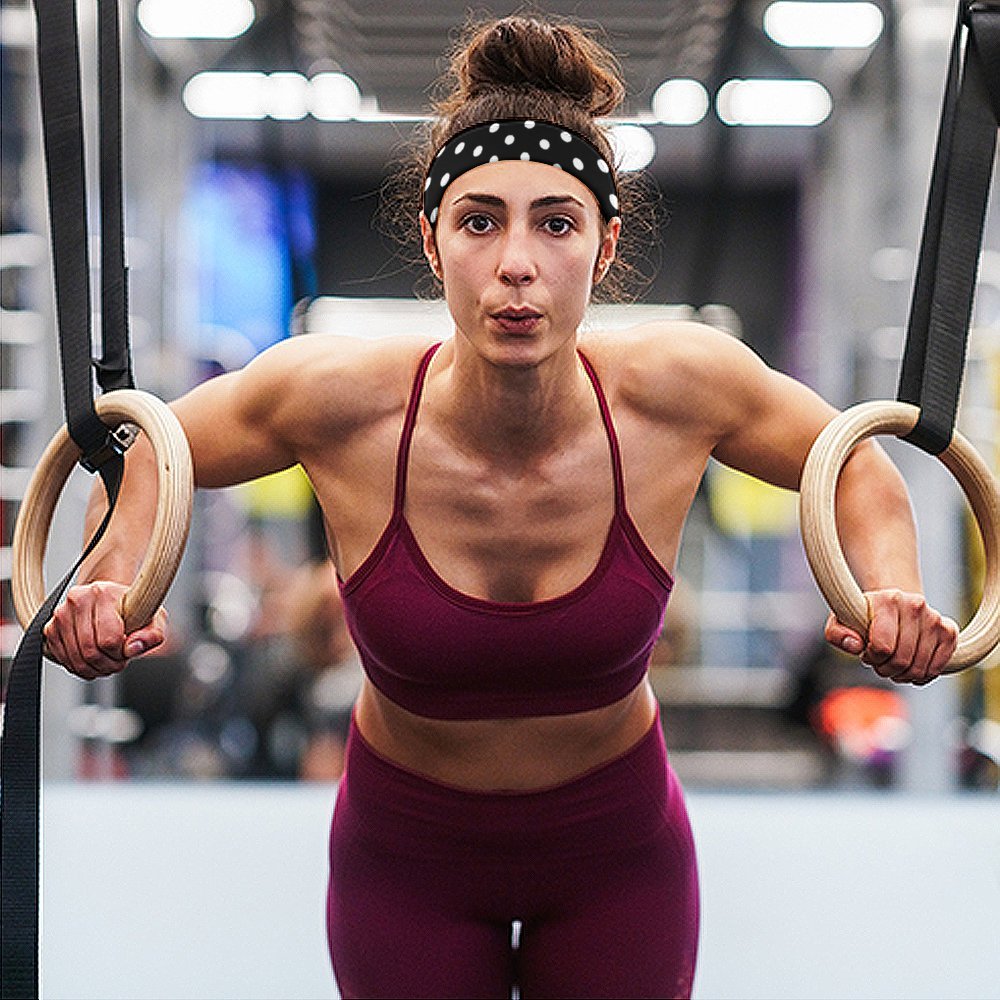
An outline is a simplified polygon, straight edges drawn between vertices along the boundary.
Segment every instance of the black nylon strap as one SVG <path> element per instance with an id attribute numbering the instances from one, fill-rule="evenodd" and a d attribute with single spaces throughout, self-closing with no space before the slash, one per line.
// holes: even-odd
<path id="1" fill-rule="evenodd" d="M 81 464 L 100 473 L 108 499 L 108 513 L 74 566 L 50 594 L 27 629 L 12 662 L 7 688 L 0 765 L 0 999 L 20 1000 L 39 996 L 40 711 L 44 628 L 79 567 L 103 535 L 116 502 L 124 466 L 122 450 L 95 412 L 91 363 L 89 263 L 79 47 L 75 3 L 67 0 L 35 0 L 39 72 L 64 406 L 69 433 L 82 452 Z M 120 49 L 117 0 L 99 0 L 99 38 L 102 265 L 102 356 L 97 364 L 99 385 L 105 390 L 133 386 L 128 336 L 122 200 Z"/>
<path id="2" fill-rule="evenodd" d="M 120 486 L 124 462 L 119 453 L 99 468 L 108 498 L 108 511 L 81 556 L 44 602 L 27 629 L 12 663 L 6 694 L 3 737 L 0 752 L 0 924 L 0 1000 L 36 1000 L 39 994 L 40 774 L 39 740 L 40 736 L 43 630 L 80 566 L 103 536 L 111 517 Z"/>
<path id="3" fill-rule="evenodd" d="M 85 455 L 99 452 L 107 440 L 107 430 L 97 416 L 93 404 L 94 389 L 91 368 L 91 308 L 80 66 L 75 3 L 66 3 L 59 0 L 35 0 L 40 90 L 48 188 L 49 214 L 64 405 L 69 433 Z"/>
<path id="4" fill-rule="evenodd" d="M 107 451 L 108 431 L 93 409 L 90 273 L 78 27 L 75 4 L 57 0 L 36 0 L 39 77 L 48 186 L 49 212 L 65 413 L 71 438 L 80 446 L 86 464 L 97 465 L 95 458 Z M 99 0 L 100 159 L 102 290 L 102 357 L 97 366 L 101 389 L 132 387 L 133 382 L 129 356 L 122 206 L 120 44 L 117 0 Z"/>
<path id="5" fill-rule="evenodd" d="M 965 1 L 961 4 L 950 61 L 897 395 L 898 399 L 920 407 L 919 421 L 907 439 L 934 455 L 944 451 L 950 443 L 954 429 L 962 381 L 986 208 L 995 157 L 1000 107 L 1000 5 Z"/>
<path id="6" fill-rule="evenodd" d="M 124 246 L 122 136 L 122 104 L 120 30 L 117 0 L 98 0 L 99 34 L 98 64 L 100 95 L 99 109 L 100 155 L 101 255 L 101 310 L 102 356 L 96 363 L 98 383 L 103 391 L 134 387 L 129 337 L 127 283 Z"/>

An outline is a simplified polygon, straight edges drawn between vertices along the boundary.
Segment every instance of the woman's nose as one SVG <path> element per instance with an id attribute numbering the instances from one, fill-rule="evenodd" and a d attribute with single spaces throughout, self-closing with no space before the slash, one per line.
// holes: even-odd
<path id="1" fill-rule="evenodd" d="M 537 270 L 524 241 L 512 235 L 504 243 L 497 270 L 498 277 L 504 284 L 515 286 L 527 284 L 534 280 L 537 274 Z"/>

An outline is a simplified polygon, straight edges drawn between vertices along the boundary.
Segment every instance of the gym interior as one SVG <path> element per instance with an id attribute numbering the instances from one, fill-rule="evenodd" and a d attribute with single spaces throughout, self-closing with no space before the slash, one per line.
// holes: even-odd
<path id="1" fill-rule="evenodd" d="M 687 792 L 702 881 L 702 937 L 694 996 L 702 998 L 1000 998 L 1000 653 L 925 687 L 895 686 L 823 641 L 828 609 L 804 553 L 796 496 L 711 462 L 685 527 L 673 597 L 649 668 L 671 761 Z M 318 508 L 305 475 L 295 468 L 237 488 L 196 492 L 189 541 L 168 597 L 171 641 L 114 678 L 86 684 L 47 663 L 42 712 L 42 996 L 53 998 L 317 998 L 337 996 L 326 953 L 323 918 L 329 820 L 343 764 L 344 735 L 362 675 L 329 569 Z M 537 0 L 534 9 L 596 25 L 621 59 L 628 90 L 623 116 L 611 123 L 619 169 L 645 176 L 655 227 L 637 263 L 642 279 L 631 303 L 591 305 L 586 324 L 611 329 L 663 317 L 694 318 L 724 329 L 840 407 L 895 397 L 957 9 L 954 0 L 782 3 L 759 0 Z M 399 234 L 389 195 L 450 46 L 469 13 L 467 3 L 333 0 L 124 0 L 121 11 L 124 198 L 129 317 L 136 385 L 168 401 L 290 336 L 452 333 L 445 303 L 429 294 L 417 233 Z M 34 18 L 29 2 L 5 0 L 0 8 L 0 408 L 1 642 L 5 682 L 22 633 L 11 593 L 14 525 L 35 464 L 63 422 Z M 927 599 L 964 625 L 982 600 L 987 558 L 967 498 L 943 463 L 905 441 L 881 438 L 911 490 Z M 988 201 L 957 427 L 995 472 L 1000 450 L 1000 205 Z M 74 470 L 57 506 L 45 556 L 46 580 L 57 580 L 78 557 L 91 476 Z M 79 2 L 88 192 L 98 197 L 96 4 Z M 475 12 L 500 17 L 520 5 L 487 2 Z"/>

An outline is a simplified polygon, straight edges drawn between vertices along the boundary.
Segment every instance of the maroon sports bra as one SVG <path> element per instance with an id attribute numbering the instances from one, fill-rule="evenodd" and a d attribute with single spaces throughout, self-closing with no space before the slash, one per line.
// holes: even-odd
<path id="1" fill-rule="evenodd" d="M 405 518 L 404 505 L 408 457 L 423 383 L 437 343 L 421 359 L 406 412 L 397 459 L 392 517 L 364 563 L 340 586 L 347 623 L 369 680 L 389 699 L 413 713 L 430 718 L 456 720 L 489 719 L 566 714 L 604 707 L 624 697 L 643 680 L 674 580 L 644 543 L 625 507 L 621 454 L 607 402 L 591 363 L 580 354 L 595 391 L 609 441 L 614 467 L 615 511 L 598 565 L 582 583 L 563 595 L 536 602 L 495 602 L 462 593 L 443 580 L 425 558 Z"/>

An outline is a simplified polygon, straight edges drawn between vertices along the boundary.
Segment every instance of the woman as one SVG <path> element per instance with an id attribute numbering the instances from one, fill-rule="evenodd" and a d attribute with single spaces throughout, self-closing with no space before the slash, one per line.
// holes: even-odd
<path id="1" fill-rule="evenodd" d="M 368 676 L 358 700 L 332 832 L 329 931 L 334 968 L 344 997 L 507 997 L 515 983 L 523 996 L 690 996 L 699 923 L 695 859 L 681 790 L 668 764 L 645 666 L 661 624 L 685 516 L 710 456 L 780 486 L 796 488 L 809 445 L 835 412 L 807 388 L 770 369 L 735 339 L 695 323 L 659 322 L 612 334 L 579 332 L 590 295 L 614 267 L 623 223 L 610 149 L 596 119 L 612 112 L 623 94 L 608 53 L 575 27 L 516 17 L 479 27 L 455 58 L 455 92 L 441 104 L 426 161 L 420 222 L 424 253 L 451 310 L 455 335 L 439 345 L 407 335 L 376 342 L 314 336 L 284 341 L 239 371 L 203 384 L 174 405 L 192 445 L 198 484 L 223 487 L 301 462 L 323 508 L 348 620 Z M 837 508 L 845 549 L 871 604 L 874 619 L 867 639 L 830 619 L 825 637 L 897 682 L 924 684 L 943 672 L 958 631 L 921 598 L 913 526 L 904 485 L 878 446 L 869 442 L 857 448 L 843 470 Z M 149 453 L 134 447 L 115 529 L 46 631 L 50 653 L 82 678 L 108 675 L 163 639 L 164 618 L 126 637 L 117 608 L 146 538 L 154 492 Z"/>

